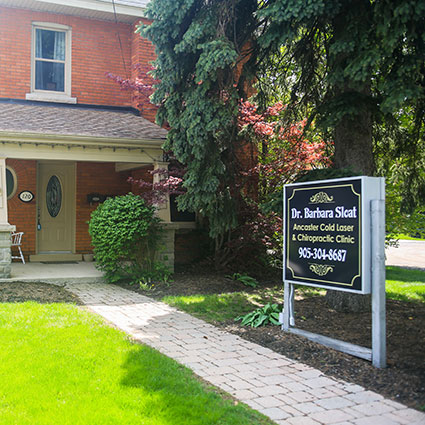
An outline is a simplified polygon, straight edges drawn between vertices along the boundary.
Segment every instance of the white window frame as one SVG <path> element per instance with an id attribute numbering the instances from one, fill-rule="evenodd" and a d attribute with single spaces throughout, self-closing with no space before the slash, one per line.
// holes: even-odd
<path id="1" fill-rule="evenodd" d="M 71 27 L 62 24 L 43 22 L 32 22 L 31 62 L 31 92 L 26 94 L 26 99 L 29 100 L 68 103 L 76 103 L 78 99 L 71 97 L 71 35 L 72 37 Z M 65 56 L 64 79 L 64 91 L 56 91 L 35 89 L 35 66 L 36 60 L 35 55 L 36 47 L 36 29 L 42 29 L 47 30 L 65 32 Z"/>

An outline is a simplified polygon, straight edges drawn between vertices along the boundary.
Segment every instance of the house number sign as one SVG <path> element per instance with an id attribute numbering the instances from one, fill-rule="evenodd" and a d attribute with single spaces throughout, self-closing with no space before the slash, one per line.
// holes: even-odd
<path id="1" fill-rule="evenodd" d="M 18 196 L 21 201 L 25 203 L 27 203 L 31 202 L 34 198 L 34 196 L 32 192 L 28 191 L 21 191 Z"/>
<path id="2" fill-rule="evenodd" d="M 370 293 L 370 199 L 378 198 L 379 186 L 374 178 L 366 177 L 351 178 L 286 185 L 284 194 L 285 228 L 284 251 L 285 255 L 284 280 L 293 283 L 327 288 L 359 293 Z"/>

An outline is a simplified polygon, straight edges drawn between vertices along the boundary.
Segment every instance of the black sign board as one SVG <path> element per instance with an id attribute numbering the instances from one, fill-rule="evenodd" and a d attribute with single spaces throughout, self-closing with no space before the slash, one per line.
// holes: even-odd
<path id="1" fill-rule="evenodd" d="M 284 229 L 285 233 L 284 250 L 284 279 L 289 282 L 361 293 L 366 293 L 370 291 L 364 284 L 363 245 L 364 211 L 363 204 L 363 185 L 365 177 L 360 177 L 290 185 L 285 186 L 284 204 L 285 216 Z M 369 285 L 370 276 L 366 276 L 366 280 Z"/>

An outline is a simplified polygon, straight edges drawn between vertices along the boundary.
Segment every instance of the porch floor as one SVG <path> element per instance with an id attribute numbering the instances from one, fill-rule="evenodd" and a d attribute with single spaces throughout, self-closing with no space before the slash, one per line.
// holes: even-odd
<path id="1" fill-rule="evenodd" d="M 95 262 L 89 262 L 57 263 L 43 263 L 29 262 L 25 264 L 19 263 L 12 263 L 11 278 L 7 279 L 0 279 L 0 282 L 43 282 L 60 285 L 68 283 L 99 283 L 103 282 L 103 274 L 95 268 Z"/>

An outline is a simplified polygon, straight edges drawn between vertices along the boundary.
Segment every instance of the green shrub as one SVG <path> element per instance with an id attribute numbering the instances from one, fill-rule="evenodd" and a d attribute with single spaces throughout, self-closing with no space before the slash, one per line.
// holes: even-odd
<path id="1" fill-rule="evenodd" d="M 93 212 L 89 224 L 89 232 L 91 236 L 97 265 L 105 274 L 106 279 L 110 282 L 125 280 L 131 283 L 138 282 L 148 275 L 151 280 L 153 276 L 158 280 L 169 277 L 170 273 L 164 265 L 158 266 L 156 259 L 161 239 L 161 230 L 159 224 L 160 220 L 154 215 L 154 207 L 147 205 L 143 199 L 130 193 L 126 195 L 108 199 Z"/>

